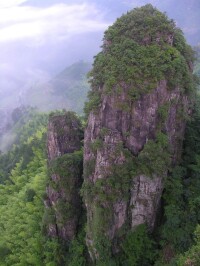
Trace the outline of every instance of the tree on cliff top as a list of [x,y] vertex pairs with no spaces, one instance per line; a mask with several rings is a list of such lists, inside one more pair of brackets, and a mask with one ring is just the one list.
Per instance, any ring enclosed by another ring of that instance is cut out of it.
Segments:
[[105,94],[120,94],[125,87],[128,88],[128,94],[131,100],[137,100],[141,95],[147,93],[152,89],[156,88],[158,84],[161,80],[166,80],[169,89],[178,87],[190,94],[193,90],[193,79],[191,71],[194,58],[193,52],[190,46],[186,44],[182,31],[176,27],[175,22],[149,4],[140,8],[136,8],[119,18],[105,33],[101,52],[95,58],[93,68],[89,76],[91,85],[91,89],[88,95],[89,100],[85,106],[85,110],[86,114],[98,107],[102,93]]

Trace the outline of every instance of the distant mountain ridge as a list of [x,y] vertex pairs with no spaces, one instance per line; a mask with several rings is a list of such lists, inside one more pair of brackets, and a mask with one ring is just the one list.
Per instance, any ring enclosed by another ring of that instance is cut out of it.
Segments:
[[[64,109],[77,112],[79,114],[83,114],[83,107],[87,97],[87,93],[89,89],[89,85],[87,81],[87,74],[91,68],[91,64],[83,61],[79,61],[67,67],[61,72],[53,78],[46,82],[37,82],[29,88],[20,89],[14,93],[7,92],[8,97],[4,99],[2,96],[0,103],[0,118],[1,122],[0,129],[0,150],[5,151],[12,145],[15,139],[15,123],[18,119],[14,123],[12,116],[18,112],[22,112],[24,117],[28,119],[29,115],[29,111],[35,108],[40,111],[45,112]],[[34,108],[28,108],[33,106]]]
[[86,100],[88,89],[89,91],[89,85],[87,81],[87,74],[91,68],[91,64],[83,61],[79,61],[66,68],[56,76],[48,82],[44,84],[36,84],[28,90],[25,97],[25,101],[28,105],[36,107],[43,111],[48,111],[58,109],[63,109],[75,111],[80,114],[82,113],[85,100]]

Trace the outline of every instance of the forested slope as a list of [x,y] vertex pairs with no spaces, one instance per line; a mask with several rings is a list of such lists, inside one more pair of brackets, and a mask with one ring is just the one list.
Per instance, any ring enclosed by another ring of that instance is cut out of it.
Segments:
[[41,226],[44,207],[42,198],[45,192],[45,188],[47,176],[47,170],[45,148],[46,121],[44,121],[43,115],[37,115],[29,122],[21,128],[19,136],[18,144],[13,147],[7,154],[2,155],[0,159],[1,169],[0,206],[0,229],[1,233],[0,248],[0,265],[41,265],[43,254],[43,247],[44,243],[41,233]]

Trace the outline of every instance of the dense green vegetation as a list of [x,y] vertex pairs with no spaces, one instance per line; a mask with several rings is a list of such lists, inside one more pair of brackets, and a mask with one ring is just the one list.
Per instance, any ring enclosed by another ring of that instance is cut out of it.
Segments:
[[43,255],[43,237],[41,234],[41,224],[44,208],[42,199],[45,189],[47,175],[46,174],[46,168],[45,139],[46,125],[47,119],[44,119],[43,115],[34,115],[34,118],[23,126],[20,131],[18,141],[19,143],[12,148],[8,153],[0,156],[1,168],[0,204],[0,230],[1,234],[0,247],[0,265],[40,265]]
[[200,103],[199,95],[196,102],[192,120],[188,122],[184,144],[183,159],[181,165],[175,168],[171,176],[167,181],[166,186],[166,190],[164,195],[165,205],[165,218],[166,220],[162,227],[161,234],[163,238],[162,242],[163,246],[170,245],[172,250],[173,250],[172,257],[179,253],[183,253],[195,242],[197,243],[187,252],[185,256],[178,259],[179,265],[188,265],[183,263],[184,259],[186,260],[191,257],[193,261],[193,265],[199,265],[198,263],[197,254],[200,254],[198,248],[199,242],[198,235],[198,231],[200,220],[199,202],[200,178],[200,165],[199,161],[200,155]]
[[11,128],[9,132],[7,132],[7,136],[13,135],[14,138],[9,139],[9,143],[8,148],[10,145],[10,150],[6,153],[2,153],[0,157],[0,183],[6,181],[10,174],[12,169],[15,167],[16,163],[19,163],[21,159],[22,167],[26,167],[29,162],[31,161],[34,156],[33,150],[33,146],[37,143],[37,132],[41,132],[42,135],[46,129],[48,117],[46,114],[39,114],[33,109],[25,109],[19,108],[15,110],[15,118],[16,120],[14,124]]
[[[142,224],[138,226],[137,230],[133,231],[130,231],[127,235],[122,245],[122,249],[124,253],[124,256],[123,254],[126,265],[136,266],[139,265],[151,265],[154,261],[156,253],[155,254],[154,247],[155,243],[154,242],[148,235],[146,225]],[[123,260],[122,260],[121,261],[123,266],[124,262]]]

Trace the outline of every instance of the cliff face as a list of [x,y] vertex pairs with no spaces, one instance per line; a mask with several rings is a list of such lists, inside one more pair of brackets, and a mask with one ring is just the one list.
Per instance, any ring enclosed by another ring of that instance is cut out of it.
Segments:
[[[82,191],[87,209],[87,243],[90,254],[93,259],[97,259],[103,255],[120,251],[120,239],[124,237],[128,230],[136,229],[138,225],[146,223],[150,231],[154,229],[156,218],[160,205],[160,201],[168,171],[180,160],[182,142],[184,135],[186,117],[189,112],[189,91],[191,87],[190,79],[191,75],[191,65],[188,59],[183,56],[184,52],[180,50],[177,42],[178,34],[174,24],[161,13],[149,6],[131,12],[121,18],[105,33],[103,51],[96,57],[91,75],[91,81],[92,89],[89,95],[90,99],[87,108],[89,115],[84,140],[84,183]],[[189,49],[182,38],[185,51]],[[149,27],[154,28],[151,32]]]
[[83,137],[83,133],[82,133],[80,121],[77,119],[73,113],[68,112],[68,114],[66,115],[60,115],[54,116],[50,118],[48,128],[47,145],[48,157],[49,161],[53,160],[58,157],[68,153],[72,153],[77,150],[80,150],[81,146],[81,141]]
[[50,179],[49,184],[46,190],[47,198],[45,201],[46,208],[45,219],[44,217],[47,230],[47,234],[52,237],[58,237],[68,242],[74,238],[78,225],[81,212],[81,201],[79,192],[82,182],[82,152],[80,151],[83,134],[80,122],[74,113],[69,112],[63,115],[57,115],[50,118],[48,128],[47,142],[49,171]]
[[[123,226],[134,228],[138,225],[146,222],[150,230],[153,230],[156,219],[156,215],[160,205],[160,201],[164,185],[164,180],[167,176],[170,165],[174,164],[179,160],[181,153],[181,147],[185,126],[185,121],[183,114],[188,112],[188,101],[187,96],[181,94],[180,90],[176,88],[169,91],[166,86],[166,81],[161,81],[158,86],[150,93],[145,95],[132,104],[130,112],[119,110],[116,106],[116,99],[112,96],[105,96],[103,99],[97,115],[93,112],[89,115],[88,124],[85,133],[84,161],[85,183],[93,190],[97,189],[94,195],[86,190],[86,202],[88,217],[88,245],[93,246],[93,242],[95,235],[101,228],[100,224],[102,224],[102,230],[109,239],[113,240],[119,233]],[[104,217],[98,217],[99,221],[99,225],[94,229],[95,223],[94,219],[98,208],[102,209],[102,213],[98,216],[102,216],[107,209],[110,215],[105,214],[104,226],[101,221]],[[162,107],[166,113],[161,115]],[[123,102],[125,91],[120,100]],[[99,143],[94,151],[95,142]],[[164,140],[159,140],[159,137],[164,138]],[[164,133],[160,133],[161,128]],[[144,170],[140,165],[143,164]]]

